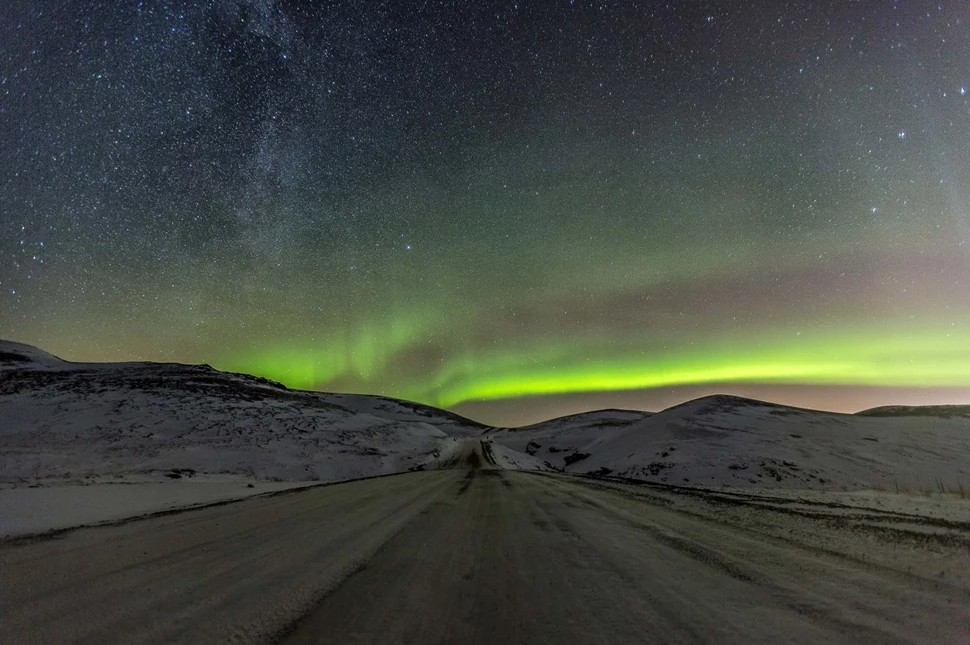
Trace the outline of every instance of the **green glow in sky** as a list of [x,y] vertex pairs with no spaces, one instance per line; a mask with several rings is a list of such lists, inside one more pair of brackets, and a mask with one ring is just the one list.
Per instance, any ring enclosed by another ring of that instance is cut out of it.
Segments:
[[[471,400],[492,400],[550,394],[619,390],[713,383],[781,383],[823,385],[970,386],[970,329],[928,327],[914,330],[886,325],[878,328],[819,332],[805,336],[789,330],[746,337],[726,337],[701,344],[694,342],[649,354],[632,351],[632,345],[610,354],[594,343],[563,345],[547,341],[528,346],[518,342],[504,351],[470,352],[443,362],[431,379],[409,381],[384,372],[383,379],[395,384],[385,393],[447,408]],[[361,332],[356,345],[311,347],[271,347],[263,354],[242,359],[233,367],[280,381],[291,387],[327,389],[327,385],[342,378],[356,382],[365,381],[393,362],[395,353],[407,350],[406,324],[396,333],[382,334],[372,328]]]
[[663,386],[743,382],[808,384],[924,386],[970,385],[970,335],[963,335],[967,352],[957,352],[933,330],[917,336],[854,334],[787,345],[778,341],[766,347],[740,344],[704,352],[675,351],[660,357],[614,357],[610,360],[568,362],[544,368],[534,364],[516,372],[469,374],[467,379],[443,390],[439,398],[431,402],[447,407],[473,399],[498,399],[543,394],[650,388]]
[[10,68],[0,143],[0,338],[32,344],[68,360],[202,363],[274,379],[296,388],[393,396],[459,409],[537,409],[542,399],[574,412],[586,405],[654,400],[728,389],[786,391],[788,404],[809,390],[897,389],[878,400],[889,405],[905,386],[935,391],[916,400],[970,398],[970,43],[965,2],[921,3],[811,2],[709,3],[531,3],[498,11],[488,3],[353,3],[274,3],[270,13],[236,2],[161,3],[195,7],[174,30],[173,9],[132,13],[127,3],[93,3],[90,21],[73,9],[22,12],[1,39]]

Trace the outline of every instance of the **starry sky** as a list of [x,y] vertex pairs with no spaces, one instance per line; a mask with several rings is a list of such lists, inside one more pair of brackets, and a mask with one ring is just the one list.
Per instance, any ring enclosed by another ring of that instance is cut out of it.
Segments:
[[266,0],[63,2],[12,0],[0,8],[0,337],[33,344],[70,360],[149,360],[199,363],[273,378],[293,387],[385,394],[448,407],[490,423],[515,424],[597,407],[657,408],[709,392],[731,392],[813,407],[851,411],[877,404],[970,401],[970,3],[953,1],[584,2],[580,0],[440,2],[434,0],[310,3]]

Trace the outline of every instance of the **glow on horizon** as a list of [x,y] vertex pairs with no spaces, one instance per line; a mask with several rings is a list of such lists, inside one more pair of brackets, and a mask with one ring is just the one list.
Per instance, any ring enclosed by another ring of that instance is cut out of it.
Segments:
[[[970,386],[970,329],[950,328],[852,330],[792,338],[791,334],[777,334],[760,338],[723,338],[704,347],[686,347],[640,356],[628,346],[626,352],[608,355],[579,341],[571,352],[560,345],[548,343],[530,348],[510,347],[507,352],[450,358],[430,379],[394,379],[394,354],[406,345],[400,335],[395,343],[376,342],[380,335],[367,334],[375,343],[368,347],[363,362],[348,347],[304,348],[276,348],[235,360],[229,368],[277,380],[290,387],[325,390],[343,376],[359,382],[380,376],[381,384],[396,384],[374,392],[447,408],[466,402],[517,398],[541,395],[626,390],[711,383],[739,383],[894,386]],[[578,358],[596,354],[596,360]]]

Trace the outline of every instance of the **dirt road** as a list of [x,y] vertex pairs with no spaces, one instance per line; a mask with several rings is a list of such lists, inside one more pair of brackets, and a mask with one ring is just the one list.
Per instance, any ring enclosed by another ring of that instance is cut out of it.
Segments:
[[[970,642],[970,594],[964,586],[917,571],[862,560],[787,537],[811,518],[790,517],[773,528],[734,517],[732,509],[673,492],[659,494],[641,487],[491,469],[486,450],[466,452],[452,470],[415,473],[336,485],[100,528],[82,529],[54,538],[0,545],[0,642],[9,643],[472,643],[965,643]],[[846,529],[844,539],[858,542],[864,554],[873,534]]]

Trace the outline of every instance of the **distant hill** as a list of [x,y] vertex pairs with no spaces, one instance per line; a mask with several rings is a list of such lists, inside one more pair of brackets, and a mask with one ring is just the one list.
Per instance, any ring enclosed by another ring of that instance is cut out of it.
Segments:
[[621,425],[642,420],[654,413],[642,411],[619,409],[603,409],[578,413],[555,418],[526,426],[515,428],[517,430],[533,430],[567,426],[571,427],[580,426]]
[[970,405],[946,405],[924,406],[911,406],[894,405],[872,408],[855,413],[860,416],[875,417],[923,417],[950,418],[970,418]]
[[610,420],[610,412],[574,415],[521,428],[496,430],[490,434],[492,440],[534,456],[570,473],[607,475],[679,485],[740,486],[827,489],[877,488],[918,490],[955,489],[970,486],[970,420],[959,415],[852,415],[803,409],[733,396],[715,395],[692,400],[654,414],[632,413]]

